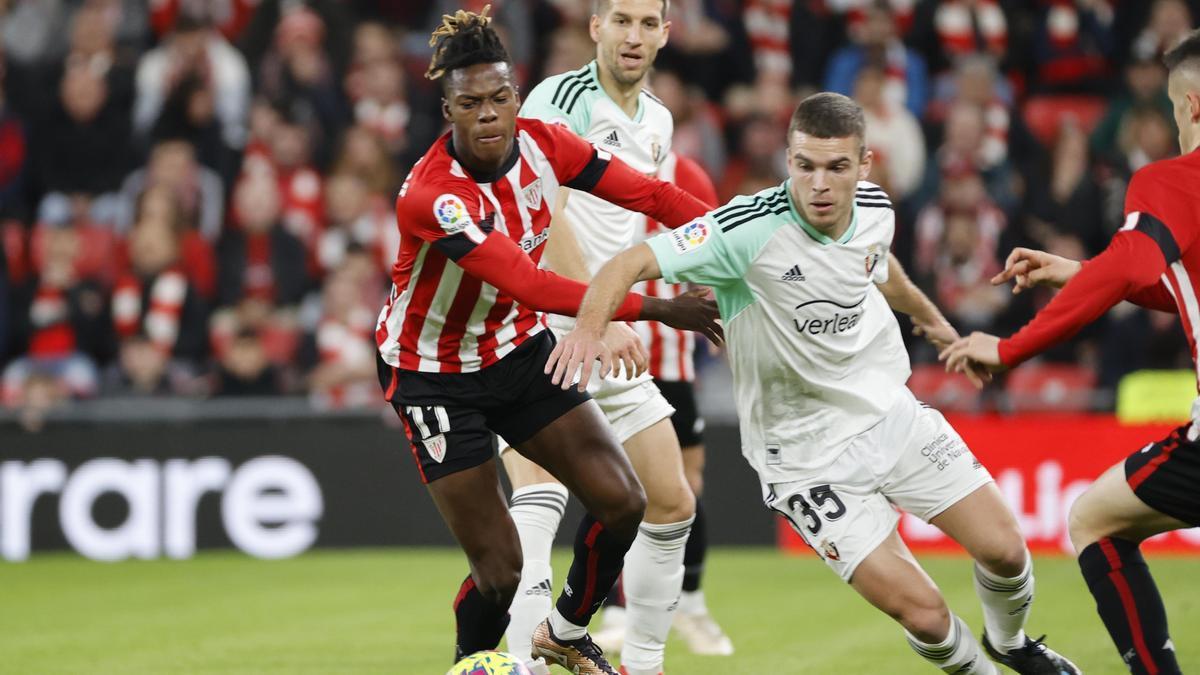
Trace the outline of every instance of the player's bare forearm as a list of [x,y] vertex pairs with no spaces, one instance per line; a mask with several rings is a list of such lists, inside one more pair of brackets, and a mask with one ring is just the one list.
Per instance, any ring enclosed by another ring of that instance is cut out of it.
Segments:
[[913,320],[917,334],[922,334],[939,346],[952,342],[959,337],[950,324],[932,301],[912,282],[899,262],[892,253],[888,253],[889,278],[887,282],[878,285],[889,305],[893,310],[906,314]]
[[[661,273],[656,259],[647,245],[641,244],[619,254],[603,266],[592,280],[584,297],[577,316],[576,329],[591,336],[599,336],[636,281],[660,278]],[[644,298],[639,320],[666,320],[669,309],[666,302],[655,298]]]

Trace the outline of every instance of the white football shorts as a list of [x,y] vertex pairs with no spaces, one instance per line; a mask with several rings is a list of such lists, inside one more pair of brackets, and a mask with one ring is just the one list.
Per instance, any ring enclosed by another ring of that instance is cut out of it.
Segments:
[[938,411],[919,402],[908,391],[880,423],[852,440],[848,448],[823,470],[803,480],[763,485],[764,503],[786,517],[803,540],[845,581],[850,581],[857,566],[897,528],[900,508],[927,522],[992,480],[989,471],[976,459],[959,435]]

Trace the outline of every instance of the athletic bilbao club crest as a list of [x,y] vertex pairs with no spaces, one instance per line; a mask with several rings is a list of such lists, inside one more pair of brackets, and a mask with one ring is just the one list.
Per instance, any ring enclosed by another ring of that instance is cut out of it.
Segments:
[[865,270],[868,277],[871,276],[876,266],[881,261],[882,255],[878,246],[873,245],[868,248],[868,253],[865,259]]
[[447,443],[444,434],[438,434],[421,442],[432,459],[439,463],[443,462],[445,458],[447,449]]
[[836,546],[833,542],[823,539],[820,543],[820,548],[823,555],[828,559],[836,561],[840,561],[840,554]]
[[456,195],[444,194],[437,198],[434,204],[434,215],[441,228],[448,234],[455,234],[466,229],[471,223],[466,206]]
[[543,200],[542,185],[540,179],[535,179],[534,182],[527,186],[522,190],[524,200],[526,205],[529,210],[534,211],[541,209]]

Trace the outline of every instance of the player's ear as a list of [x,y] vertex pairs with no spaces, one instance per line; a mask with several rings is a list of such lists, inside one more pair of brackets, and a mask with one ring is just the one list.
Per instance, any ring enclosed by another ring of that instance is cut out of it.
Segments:
[[874,158],[873,151],[864,147],[862,153],[862,160],[859,169],[859,180],[866,180],[871,170]]
[[441,103],[441,110],[444,118],[448,123],[453,121],[451,117],[449,104],[446,98],[443,97]]
[[668,44],[671,25],[671,21],[664,21],[662,25],[662,36],[658,48],[660,49],[664,47]]
[[589,33],[590,37],[594,43],[599,43],[600,39],[599,30],[600,28],[601,18],[597,15],[593,13],[589,21]]
[[1193,92],[1187,92],[1186,97],[1188,104],[1188,111],[1190,120],[1194,123],[1200,123],[1200,94]]

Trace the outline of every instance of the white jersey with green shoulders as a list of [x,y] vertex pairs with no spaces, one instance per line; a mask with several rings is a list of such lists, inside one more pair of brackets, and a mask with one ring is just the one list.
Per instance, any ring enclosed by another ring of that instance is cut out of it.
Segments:
[[741,196],[686,226],[647,240],[667,281],[696,283],[713,287],[725,328],[744,454],[765,484],[803,479],[832,462],[855,437],[878,423],[903,391],[911,369],[895,316],[875,284],[887,281],[887,255],[894,233],[894,213],[884,190],[869,182],[859,182],[852,224],[840,241],[831,240],[803,220],[791,199],[788,182],[752,196]]
[[[671,114],[660,101],[644,90],[639,95],[637,113],[631,118],[606,94],[599,81],[596,62],[592,61],[586,67],[548,78],[535,87],[525,99],[519,115],[565,126],[600,149],[610,152],[644,175],[656,175],[670,150],[674,126]],[[609,203],[588,193],[575,191],[570,196],[565,212],[585,258],[590,273],[594,275],[600,267],[618,253],[630,247],[644,231],[645,216]]]

